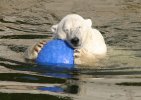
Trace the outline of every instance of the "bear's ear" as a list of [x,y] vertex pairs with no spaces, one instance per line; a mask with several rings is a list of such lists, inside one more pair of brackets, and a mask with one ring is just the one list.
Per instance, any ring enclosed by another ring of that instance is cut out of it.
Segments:
[[58,26],[58,24],[55,25],[54,24],[51,28],[51,31],[54,33],[56,33]]
[[87,27],[91,27],[92,26],[92,22],[91,19],[85,19],[85,23],[84,23]]

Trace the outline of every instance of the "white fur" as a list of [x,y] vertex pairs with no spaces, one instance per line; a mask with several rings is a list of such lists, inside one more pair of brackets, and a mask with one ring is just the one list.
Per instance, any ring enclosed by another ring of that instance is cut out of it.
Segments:
[[[92,61],[97,57],[102,57],[106,54],[107,50],[107,48],[103,37],[101,33],[97,30],[93,28],[92,27],[92,23],[91,19],[85,19],[82,17],[76,14],[72,14],[65,16],[58,24],[51,26],[51,30],[53,33],[53,38],[56,38],[64,40],[68,42],[68,44],[74,48],[75,48],[75,55],[74,53],[75,58],[75,62],[76,64],[88,63]],[[29,59],[36,59],[38,55],[38,54],[42,48],[45,43],[44,44],[44,41],[36,44],[32,47],[27,50],[26,54],[26,58]],[[71,41],[74,37],[76,37],[80,40],[79,41],[77,45],[76,47]]]
[[[54,25],[53,25],[51,29],[54,34],[54,38],[57,38],[65,40],[73,47],[78,50],[75,55],[77,56],[76,60],[77,60],[81,58],[83,59],[85,57],[93,58],[103,56],[106,54],[107,50],[107,48],[103,37],[101,33],[96,29],[92,28],[92,21],[89,19],[85,19],[78,15],[74,14],[70,14],[63,18],[58,24]],[[70,43],[70,39],[74,37],[74,36],[79,38],[81,41],[80,40],[80,45],[79,47],[75,47]],[[79,27],[79,32],[76,32],[76,29],[77,31]],[[80,63],[81,63],[81,61],[77,61]]]

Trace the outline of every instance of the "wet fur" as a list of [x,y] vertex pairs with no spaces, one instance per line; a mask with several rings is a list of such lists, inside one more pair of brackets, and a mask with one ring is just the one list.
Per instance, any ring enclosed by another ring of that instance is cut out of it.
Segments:
[[[74,53],[75,51],[74,55],[75,59],[74,59],[76,64],[82,64],[88,61],[91,61],[96,59],[97,58],[105,56],[106,52],[107,52],[107,48],[103,37],[100,32],[96,29],[92,28],[92,23],[90,19],[85,19],[78,15],[74,14],[71,14],[66,16],[57,24],[52,26],[51,29],[53,33],[53,38],[61,39],[66,41],[67,42],[74,48],[75,48]],[[26,53],[26,58],[29,59],[36,59],[38,55],[43,46],[46,42],[45,41],[41,41],[28,49]],[[76,47],[69,41],[74,37],[75,37],[79,38],[80,42],[78,47],[77,45]]]

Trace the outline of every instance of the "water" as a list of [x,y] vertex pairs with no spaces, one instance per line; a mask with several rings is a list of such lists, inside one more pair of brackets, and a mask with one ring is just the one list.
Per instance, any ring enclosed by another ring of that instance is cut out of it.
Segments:
[[[140,18],[141,14],[141,0],[118,0],[120,1],[106,0],[101,1],[99,0],[81,0],[63,1],[64,0],[54,1],[47,1],[41,0],[40,3],[30,0],[31,4],[22,1],[14,2],[6,2],[7,6],[1,6],[5,4],[5,2],[0,1],[0,8],[2,8],[0,11],[2,18],[0,15],[0,69],[1,67],[0,76],[0,98],[3,100],[19,100],[17,99],[26,100],[127,100],[140,100],[141,98],[141,40],[140,42],[141,36],[140,34],[141,30],[141,22]],[[61,17],[71,12],[77,13],[87,18],[91,18],[93,22],[93,26],[99,29],[103,35],[105,39],[106,43],[108,47],[108,52],[106,58],[94,64],[90,64],[91,66],[76,65],[76,69],[70,71],[68,70],[57,70],[45,67],[42,67],[32,63],[26,62],[23,58],[23,54],[27,47],[42,39],[50,39],[50,29],[51,25],[59,21]],[[15,9],[14,4],[18,3]],[[14,6],[9,6],[10,4]],[[20,4],[23,6],[18,6]],[[60,6],[63,4],[65,6]]]

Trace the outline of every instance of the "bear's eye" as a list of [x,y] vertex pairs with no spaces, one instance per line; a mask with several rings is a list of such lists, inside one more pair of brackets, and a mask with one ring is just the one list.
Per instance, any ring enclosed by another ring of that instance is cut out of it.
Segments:
[[69,29],[64,29],[64,30],[67,34],[69,31]]
[[79,27],[79,29],[83,27],[79,26],[78,29]]

